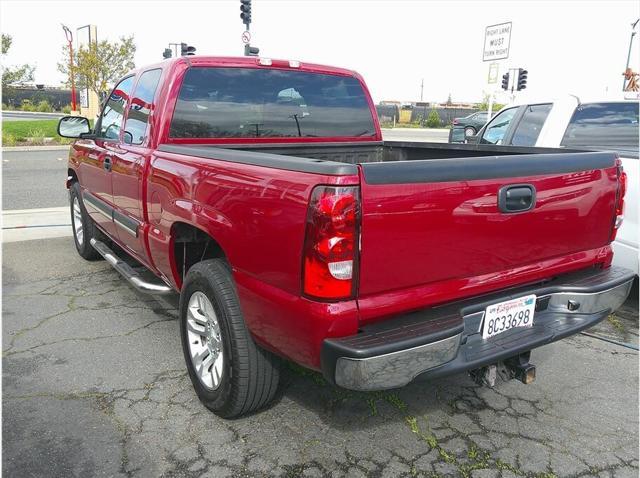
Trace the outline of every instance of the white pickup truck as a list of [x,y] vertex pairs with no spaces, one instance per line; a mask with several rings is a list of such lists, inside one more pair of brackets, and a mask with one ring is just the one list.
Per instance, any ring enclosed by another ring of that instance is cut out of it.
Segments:
[[506,146],[567,147],[572,149],[611,150],[618,152],[628,178],[623,225],[617,235],[614,244],[614,264],[633,270],[637,275],[639,270],[639,218],[638,207],[640,202],[639,143],[639,109],[638,94],[634,92],[633,96],[610,98],[586,98],[569,95],[555,100],[511,104],[504,108],[473,137],[466,141]]

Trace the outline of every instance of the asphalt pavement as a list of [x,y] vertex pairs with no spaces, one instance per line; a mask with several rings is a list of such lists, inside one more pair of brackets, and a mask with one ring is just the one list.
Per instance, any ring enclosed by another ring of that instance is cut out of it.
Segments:
[[7,210],[60,207],[68,205],[68,197],[65,182],[67,174],[68,149],[13,151],[5,148],[2,153],[2,209]]
[[[513,381],[499,384],[493,389],[477,386],[464,374],[428,383],[414,383],[402,389],[377,393],[354,393],[329,386],[319,374],[288,365],[275,403],[266,410],[230,422],[218,418],[199,404],[186,373],[179,337],[175,295],[163,300],[138,294],[103,261],[86,262],[77,255],[70,237],[3,244],[3,471],[5,476],[38,477],[100,476],[253,477],[267,476],[342,477],[452,476],[469,477],[638,477],[638,353],[634,350],[580,335],[538,349],[531,355],[539,376],[531,386]],[[638,343],[637,300],[596,331],[626,342]]]

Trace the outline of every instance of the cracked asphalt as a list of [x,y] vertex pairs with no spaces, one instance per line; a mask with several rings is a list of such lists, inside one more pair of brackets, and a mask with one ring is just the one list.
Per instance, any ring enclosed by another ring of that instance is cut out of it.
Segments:
[[[598,477],[638,477],[638,353],[633,350],[581,335],[535,350],[531,356],[539,374],[535,383],[526,386],[511,380],[492,389],[475,385],[465,374],[429,383],[415,383],[396,391],[379,393],[353,393],[328,386],[319,374],[288,365],[277,400],[269,409],[231,422],[217,418],[198,402],[185,371],[179,337],[175,298],[162,300],[137,294],[104,262],[85,263],[76,253],[70,238],[4,244],[3,253],[3,442],[2,465],[5,476],[37,477],[102,476],[256,477],[260,476],[351,477],[442,476],[499,477],[597,476]],[[620,312],[590,332],[634,344],[638,343],[637,299],[628,301]]]

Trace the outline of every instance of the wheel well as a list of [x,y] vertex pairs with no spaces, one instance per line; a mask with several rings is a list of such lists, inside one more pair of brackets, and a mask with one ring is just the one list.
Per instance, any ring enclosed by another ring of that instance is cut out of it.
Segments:
[[177,222],[172,227],[172,234],[174,246],[173,251],[176,269],[179,276],[182,282],[188,271],[193,265],[206,259],[225,258],[225,254],[219,244],[205,232],[191,225],[185,223]]
[[70,177],[72,178],[70,182],[70,183],[79,181],[78,180],[77,175],[74,169],[68,168],[68,177]]

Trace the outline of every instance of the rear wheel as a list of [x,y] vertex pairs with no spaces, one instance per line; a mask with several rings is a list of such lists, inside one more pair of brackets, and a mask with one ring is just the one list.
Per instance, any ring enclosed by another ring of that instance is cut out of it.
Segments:
[[464,131],[465,133],[465,137],[467,137],[472,136],[476,134],[476,130],[472,127],[466,127]]
[[75,182],[70,189],[70,204],[72,231],[76,248],[81,257],[87,260],[95,260],[101,258],[98,252],[91,246],[90,241],[93,238],[101,240],[105,237],[97,228],[85,209],[81,196],[81,191],[79,183]]
[[202,261],[190,268],[181,291],[180,304],[180,321],[182,345],[188,372],[197,395],[205,406],[223,418],[232,418],[257,410],[271,401],[276,392],[279,380],[279,359],[256,345],[244,323],[231,273],[226,262],[220,259]]

